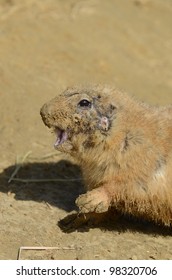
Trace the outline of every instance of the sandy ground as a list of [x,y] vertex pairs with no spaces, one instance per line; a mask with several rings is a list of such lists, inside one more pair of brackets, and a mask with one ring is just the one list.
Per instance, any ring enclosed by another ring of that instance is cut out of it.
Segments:
[[[35,250],[31,251],[23,250],[20,259],[172,259],[172,240],[171,231],[149,224],[138,222],[121,217],[113,222],[105,224],[99,227],[82,227],[78,231],[64,232],[58,225],[58,221],[76,210],[74,202],[78,194],[82,192],[82,181],[71,181],[81,177],[79,168],[61,154],[56,153],[53,149],[54,136],[45,128],[39,115],[39,110],[43,103],[56,95],[67,86],[87,82],[100,83],[109,83],[134,94],[137,98],[153,104],[167,104],[172,102],[172,38],[171,34],[172,20],[172,5],[171,0],[74,0],[63,1],[57,0],[0,0],[0,145],[1,158],[0,167],[0,259],[17,259],[18,249],[22,246],[55,246],[59,249],[41,251]],[[8,184],[8,180],[16,168],[16,159],[20,164],[23,158],[24,162],[14,178],[26,179],[26,182],[12,181]],[[56,179],[56,181],[35,182],[34,179]]]

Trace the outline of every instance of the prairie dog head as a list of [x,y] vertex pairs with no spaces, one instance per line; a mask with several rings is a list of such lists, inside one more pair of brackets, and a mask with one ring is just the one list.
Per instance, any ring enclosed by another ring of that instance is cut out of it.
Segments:
[[61,94],[56,97],[43,105],[40,112],[43,121],[49,128],[53,128],[57,137],[54,147],[65,152],[69,152],[73,150],[77,151],[81,145],[83,149],[97,145],[108,135],[111,125],[113,119],[116,113],[116,105],[112,101],[106,90],[99,87],[87,88],[79,88],[70,88],[66,90]]

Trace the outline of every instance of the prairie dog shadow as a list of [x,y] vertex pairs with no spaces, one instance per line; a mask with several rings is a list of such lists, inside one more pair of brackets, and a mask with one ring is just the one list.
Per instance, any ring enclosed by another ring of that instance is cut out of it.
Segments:
[[58,225],[64,233],[70,233],[75,231],[82,232],[88,232],[90,228],[100,228],[104,231],[112,231],[122,233],[127,231],[132,232],[138,232],[155,236],[159,235],[164,236],[171,236],[172,234],[171,228],[167,227],[159,226],[151,222],[137,219],[128,215],[122,215],[114,209],[112,209],[107,213],[102,213],[99,217],[99,214],[95,214],[91,213],[85,214],[71,213],[66,216],[62,219],[58,221]]
[[[8,180],[15,168],[15,165],[10,166],[4,170],[4,172],[0,174],[0,191],[3,192],[8,193],[9,191],[15,194],[14,198],[17,200],[31,200],[41,202],[43,201],[48,203],[53,206],[55,206],[68,212],[72,211],[77,209],[75,205],[75,200],[80,194],[84,192],[82,178],[82,174],[80,168],[76,165],[66,160],[62,160],[56,163],[54,162],[45,163],[39,162],[32,163],[28,163],[24,164],[17,174],[16,178],[26,179],[26,182],[12,181],[9,185]],[[36,182],[36,180],[40,180],[40,182]]]

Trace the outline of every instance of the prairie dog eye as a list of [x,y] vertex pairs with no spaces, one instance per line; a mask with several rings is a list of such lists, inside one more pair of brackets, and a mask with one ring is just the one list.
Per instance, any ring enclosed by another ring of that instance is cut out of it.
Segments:
[[81,100],[78,104],[78,105],[84,109],[85,107],[85,109],[90,108],[91,108],[91,104],[92,106],[91,102],[86,99]]

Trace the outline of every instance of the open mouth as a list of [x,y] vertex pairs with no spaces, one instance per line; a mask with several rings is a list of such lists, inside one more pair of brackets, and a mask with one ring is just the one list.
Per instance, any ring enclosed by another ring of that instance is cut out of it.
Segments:
[[55,129],[55,133],[57,137],[56,140],[55,144],[54,145],[55,149],[59,147],[58,146],[62,144],[67,140],[68,136],[68,135],[67,131],[61,129],[56,127]]

